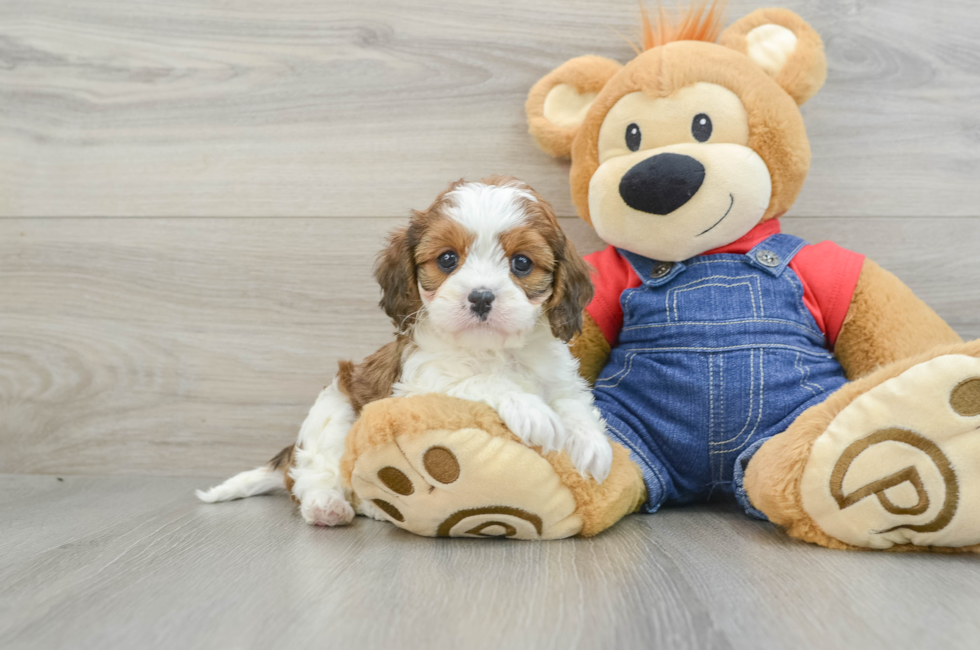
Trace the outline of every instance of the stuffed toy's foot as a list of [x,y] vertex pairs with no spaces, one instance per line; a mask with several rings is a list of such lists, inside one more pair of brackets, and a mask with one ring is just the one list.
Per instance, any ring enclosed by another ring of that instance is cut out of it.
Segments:
[[953,346],[923,357],[891,364],[844,387],[824,403],[806,411],[788,430],[765,443],[750,462],[746,472],[746,488],[753,504],[793,536],[828,547],[894,550],[980,551],[980,341]]
[[435,394],[411,397],[391,398],[368,404],[349,433],[341,471],[363,506],[370,503],[395,525],[421,536],[502,537],[517,539],[555,539],[577,535],[592,536],[639,508],[646,496],[641,474],[625,449],[615,444],[613,466],[609,477],[601,485],[578,474],[565,454],[555,452],[543,457],[538,449],[525,446],[506,428],[490,406]]

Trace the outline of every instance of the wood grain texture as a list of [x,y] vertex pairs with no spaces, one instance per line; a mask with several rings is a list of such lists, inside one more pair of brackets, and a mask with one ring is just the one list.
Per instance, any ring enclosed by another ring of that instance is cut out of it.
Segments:
[[9,648],[93,650],[177,648],[325,648],[505,648],[546,650],[575,648],[770,649],[891,649],[899,647],[975,648],[980,626],[974,613],[980,605],[980,566],[971,558],[830,551],[789,540],[769,524],[749,519],[733,505],[721,504],[631,516],[599,537],[542,543],[418,538],[385,523],[358,519],[351,528],[325,529],[307,526],[282,494],[211,506],[195,502],[191,491],[207,481],[184,479],[0,476],[0,647]]
[[[526,179],[555,202],[560,214],[572,215],[565,166],[537,151],[526,132],[522,107],[527,90],[541,76],[572,56],[594,53],[626,61],[632,52],[617,33],[636,39],[638,11],[634,0],[510,0],[446,3],[434,0],[244,0],[233,3],[202,3],[195,0],[5,0],[0,11],[0,216],[402,216],[408,207],[425,205],[450,179],[506,172]],[[798,216],[977,216],[980,199],[980,112],[980,51],[974,38],[980,7],[974,0],[946,0],[941,7],[917,0],[784,0],[781,4],[805,16],[825,38],[829,61],[829,84],[804,109],[815,156],[810,178],[793,213]],[[731,0],[728,14],[733,20],[760,6],[759,0]]]
[[[0,471],[22,473],[201,475],[228,474],[263,462],[291,440],[320,388],[332,378],[338,358],[362,358],[390,339],[391,326],[377,308],[378,289],[370,278],[371,264],[386,231],[404,222],[398,219],[267,219],[0,219]],[[816,242],[828,238],[869,255],[894,272],[967,338],[980,337],[980,268],[975,262],[980,219],[787,219],[786,230]],[[564,218],[563,226],[584,252],[602,245],[584,222]]]

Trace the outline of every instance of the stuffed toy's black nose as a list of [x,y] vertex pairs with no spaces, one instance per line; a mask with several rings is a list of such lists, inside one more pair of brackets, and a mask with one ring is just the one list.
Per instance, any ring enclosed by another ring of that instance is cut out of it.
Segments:
[[485,289],[475,289],[469,294],[468,299],[471,304],[471,310],[479,316],[481,320],[485,319],[491,308],[492,303],[495,299],[495,295],[492,291]]
[[667,215],[680,208],[694,196],[702,185],[705,174],[705,167],[693,157],[671,153],[662,153],[643,160],[630,169],[621,179],[619,191],[624,202],[633,209],[656,215]]

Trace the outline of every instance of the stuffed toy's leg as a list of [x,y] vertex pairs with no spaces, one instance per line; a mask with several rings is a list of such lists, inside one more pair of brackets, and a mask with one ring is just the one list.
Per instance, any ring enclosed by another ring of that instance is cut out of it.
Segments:
[[555,452],[543,457],[538,449],[525,446],[506,428],[492,409],[484,404],[435,394],[387,399],[368,404],[349,433],[342,468],[343,477],[360,502],[373,504],[395,525],[421,536],[502,537],[521,539],[556,539],[576,535],[593,536],[640,507],[646,496],[641,474],[624,448],[614,444],[614,457],[611,474],[601,485],[580,475],[565,454]]
[[823,403],[804,412],[789,429],[765,442],[749,463],[745,473],[745,488],[752,504],[798,539],[829,547],[891,550],[980,551],[980,341],[943,347],[911,359],[891,363],[847,385]]

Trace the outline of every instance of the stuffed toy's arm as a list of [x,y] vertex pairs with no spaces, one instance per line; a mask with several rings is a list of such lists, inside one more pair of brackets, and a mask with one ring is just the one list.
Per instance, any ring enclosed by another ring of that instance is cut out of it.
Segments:
[[586,311],[583,315],[583,325],[582,332],[570,342],[571,353],[579,360],[579,374],[588,381],[590,385],[594,385],[611,352],[611,347],[599,327],[590,315]]
[[872,261],[865,260],[842,328],[835,347],[835,354],[845,370],[848,379],[854,380],[885,364],[925,352],[939,345],[961,343],[961,339],[951,327],[896,277]]

